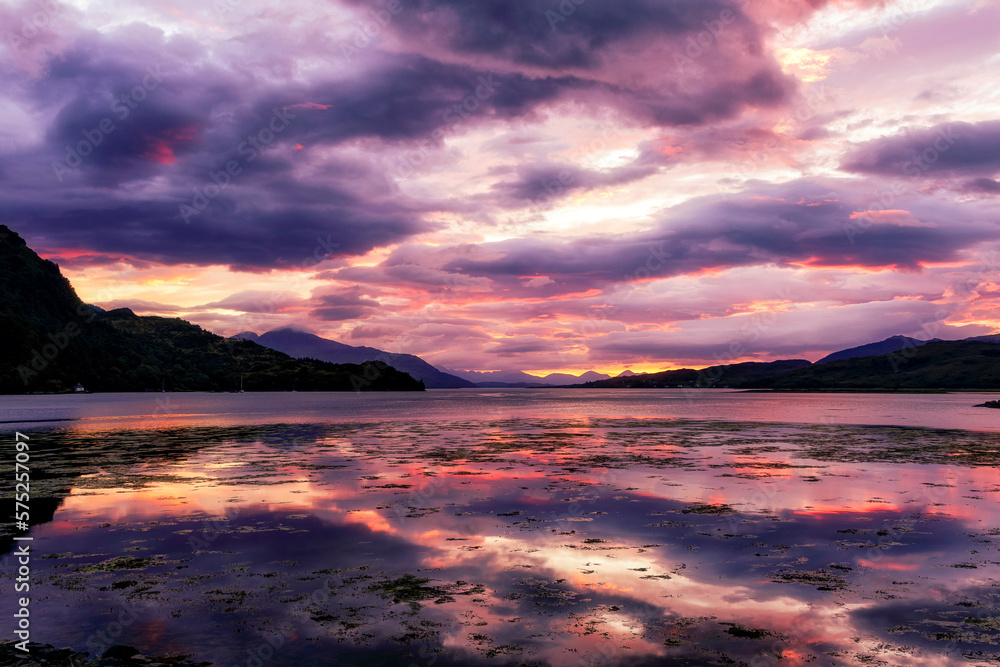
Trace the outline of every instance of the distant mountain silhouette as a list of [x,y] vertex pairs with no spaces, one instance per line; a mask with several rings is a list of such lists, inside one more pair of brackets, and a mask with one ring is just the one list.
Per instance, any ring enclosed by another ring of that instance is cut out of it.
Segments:
[[55,264],[39,257],[20,236],[0,224],[0,350],[0,393],[51,392],[71,391],[78,382],[88,391],[238,390],[242,384],[245,391],[308,390],[340,391],[361,390],[423,390],[423,384],[406,374],[379,363],[338,365],[312,360],[300,361],[249,341],[231,341],[178,318],[140,317],[128,309],[104,310],[84,304]]
[[830,362],[792,371],[776,378],[756,383],[752,386],[764,388],[806,390],[819,389],[910,389],[993,390],[1000,388],[1000,347],[994,343],[971,341],[939,341],[902,349],[882,356],[856,358]]
[[767,363],[753,362],[641,374],[625,371],[615,378],[591,370],[579,376],[559,372],[541,378],[520,372],[480,372],[439,370],[414,355],[389,353],[373,348],[350,346],[299,331],[281,329],[259,336],[248,332],[228,340],[178,318],[140,317],[127,309],[105,310],[83,303],[55,264],[39,257],[18,234],[0,224],[0,388],[0,393],[71,391],[78,382],[89,391],[236,390],[242,381],[246,391],[309,390],[421,390],[425,387],[510,386],[657,387],[696,386],[755,387],[781,389],[1000,389],[1000,334],[972,337],[963,341],[927,341],[901,336],[833,353],[813,365],[804,360],[784,360]]
[[610,379],[609,375],[592,371],[587,371],[578,376],[566,373],[553,373],[542,377],[541,380],[544,384],[556,384],[560,385],[573,382],[586,382]]
[[986,335],[971,337],[964,339],[965,341],[972,342],[983,342],[995,344],[1000,344],[1000,334],[989,334],[991,335]]
[[822,364],[849,359],[879,356],[923,345],[929,342],[939,342],[941,339],[933,339],[926,341],[900,335],[894,335],[884,340],[834,352],[817,361],[816,364]]
[[487,388],[560,386],[568,384],[611,378],[611,376],[593,371],[588,371],[579,376],[563,373],[554,373],[544,376],[535,376],[519,371],[461,371],[438,367],[443,371],[456,375],[472,382],[478,387]]
[[231,337],[235,339],[251,340],[267,348],[281,352],[296,358],[309,358],[334,363],[351,363],[358,364],[370,361],[380,361],[421,381],[429,388],[467,388],[476,386],[472,382],[441,371],[420,358],[410,354],[396,354],[370,347],[352,346],[292,328],[286,327],[258,335],[252,332],[244,332]]
[[490,385],[495,386],[502,386],[506,385],[515,386],[542,385],[540,378],[518,371],[461,371],[439,366],[440,370],[459,377],[471,382],[476,386]]
[[635,388],[718,387],[742,387],[754,382],[781,375],[794,370],[812,366],[808,360],[782,360],[771,362],[748,362],[710,367],[698,370],[692,369],[680,369],[644,374],[635,374],[579,384],[572,386],[588,388]]

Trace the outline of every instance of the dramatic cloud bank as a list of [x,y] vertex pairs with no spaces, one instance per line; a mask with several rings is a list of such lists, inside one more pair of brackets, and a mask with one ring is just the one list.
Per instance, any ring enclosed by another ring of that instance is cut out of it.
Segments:
[[1000,6],[979,0],[789,0],[754,4],[735,0],[340,0],[279,5],[251,0],[157,3],[35,0],[0,6],[0,114],[0,219],[61,266],[86,301],[187,318],[223,335],[295,324],[337,339],[421,355],[442,367],[481,370],[642,370],[755,359],[809,357],[896,334],[952,338],[1000,329],[995,303],[1000,296],[1000,105],[995,94]]

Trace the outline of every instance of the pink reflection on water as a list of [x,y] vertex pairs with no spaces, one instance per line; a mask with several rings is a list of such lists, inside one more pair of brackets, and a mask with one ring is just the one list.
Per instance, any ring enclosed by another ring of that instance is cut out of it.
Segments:
[[[464,625],[444,633],[441,645],[483,654],[481,634],[500,642],[520,635],[536,637],[532,658],[554,665],[579,665],[582,656],[616,661],[627,655],[678,656],[703,644],[723,647],[748,662],[760,646],[726,628],[767,632],[767,642],[792,665],[837,651],[839,664],[864,664],[863,653],[885,657],[915,637],[896,638],[863,623],[862,612],[902,600],[921,606],[928,596],[945,605],[988,585],[997,577],[996,538],[983,531],[998,525],[997,471],[956,465],[806,459],[793,444],[756,431],[730,436],[707,432],[717,444],[705,444],[694,426],[683,432],[684,445],[666,444],[642,424],[609,426],[585,420],[593,426],[560,428],[558,424],[449,428],[425,436],[423,447],[445,450],[437,459],[413,444],[412,434],[391,425],[322,438],[314,446],[225,440],[168,459],[135,461],[124,474],[113,467],[79,477],[53,522],[36,527],[36,534],[67,553],[111,523],[112,529],[168,537],[183,529],[172,524],[230,515],[234,508],[273,528],[297,514],[319,522],[315,532],[360,528],[365,541],[391,537],[394,551],[371,547],[356,565],[382,568],[389,579],[410,572],[441,582],[485,582],[483,594],[423,606],[421,613]],[[960,664],[927,648],[897,664],[932,665]],[[165,626],[140,633],[151,646],[174,646]],[[777,449],[755,453],[728,453],[758,439]],[[395,632],[383,618],[370,629],[382,641]],[[323,641],[323,626],[305,624],[300,632],[312,640]],[[300,573],[278,572],[275,583],[290,587]],[[639,429],[641,437],[623,441],[608,432]],[[210,546],[225,554],[225,534]],[[679,646],[663,644],[669,636],[684,640]],[[306,574],[327,564],[307,563]],[[73,595],[53,588],[50,596]]]

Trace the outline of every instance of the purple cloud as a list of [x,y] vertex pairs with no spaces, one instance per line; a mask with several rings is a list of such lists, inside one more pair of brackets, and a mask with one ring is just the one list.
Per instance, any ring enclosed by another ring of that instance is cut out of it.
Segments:
[[859,173],[898,176],[920,176],[926,173],[992,173],[1000,169],[1000,121],[988,121],[979,123],[955,122],[945,123],[932,127],[913,130],[865,143],[851,150],[844,158],[841,169]]
[[[915,218],[929,221],[923,226],[912,226],[889,219],[865,226],[863,236],[849,233],[861,215],[875,204],[850,191],[836,189],[836,184],[804,180],[777,186],[762,187],[722,201],[715,197],[698,199],[666,211],[657,228],[649,232],[569,239],[558,242],[530,237],[461,249],[445,262],[445,270],[472,276],[485,276],[503,282],[516,277],[544,275],[572,281],[577,290],[582,282],[592,285],[654,276],[663,277],[696,273],[708,269],[767,264],[789,265],[895,267],[913,270],[923,263],[953,261],[960,250],[997,236],[992,224],[979,223],[963,209],[911,199]],[[896,206],[912,205],[901,200]]]

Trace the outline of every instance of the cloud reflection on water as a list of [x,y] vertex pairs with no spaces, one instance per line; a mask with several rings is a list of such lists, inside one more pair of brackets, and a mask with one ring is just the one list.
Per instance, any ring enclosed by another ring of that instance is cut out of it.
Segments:
[[51,522],[35,527],[36,549],[47,557],[38,574],[36,620],[43,641],[83,648],[125,605],[140,608],[119,641],[151,654],[187,653],[225,665],[245,664],[249,650],[280,630],[288,633],[270,664],[297,664],[334,656],[343,664],[522,664],[562,665],[721,664],[727,659],[756,664],[860,664],[875,658],[899,665],[965,665],[961,652],[991,653],[1000,633],[997,617],[998,435],[911,429],[721,423],[695,421],[566,417],[558,418],[175,429],[143,432],[56,432],[39,436],[50,441],[45,468],[72,487]]

